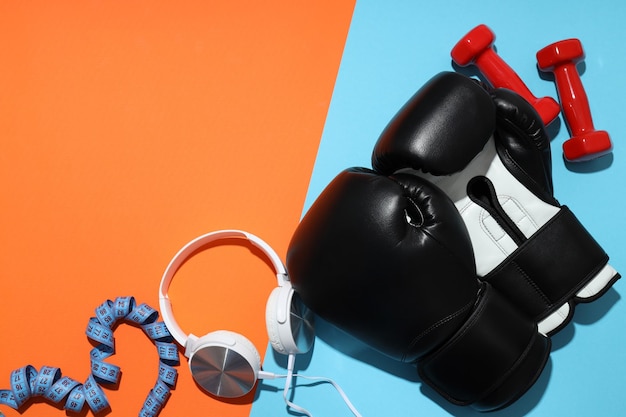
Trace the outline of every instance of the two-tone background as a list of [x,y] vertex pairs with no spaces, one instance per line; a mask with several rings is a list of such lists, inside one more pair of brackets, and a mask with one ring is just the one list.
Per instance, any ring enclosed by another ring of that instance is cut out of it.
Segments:
[[[458,39],[477,24],[485,23],[495,31],[497,51],[517,72],[536,95],[557,97],[554,83],[536,69],[535,52],[550,43],[573,36],[581,40],[588,56],[580,67],[596,127],[610,132],[615,148],[612,155],[590,163],[570,164],[562,160],[561,145],[570,135],[564,122],[551,127],[556,198],[570,207],[611,256],[611,263],[622,273],[626,270],[623,178],[626,174],[623,106],[626,89],[625,4],[616,1],[577,3],[565,1],[485,2],[348,1],[124,1],[2,1],[0,11],[0,389],[8,388],[10,371],[27,364],[59,366],[65,375],[81,380],[88,376],[90,344],[83,331],[100,302],[126,294],[157,308],[159,279],[170,259],[183,244],[202,233],[224,228],[241,228],[262,237],[284,258],[290,237],[301,216],[323,188],[344,167],[369,165],[370,152],[377,136],[400,106],[427,80],[440,71],[453,70],[449,52]],[[551,359],[538,382],[521,400],[493,416],[626,415],[623,394],[626,388],[625,313],[621,281],[598,302],[579,306],[571,324],[554,338]],[[264,369],[284,374],[286,360],[269,349],[264,320],[265,300],[276,283],[269,265],[240,246],[219,246],[201,253],[182,268],[170,291],[177,317],[184,329],[199,335],[221,328],[237,331],[250,338],[264,356]],[[421,383],[413,368],[390,361],[319,320],[314,350],[296,360],[301,374],[335,378],[364,416],[470,416],[478,413],[446,404]],[[161,415],[288,416],[282,397],[282,380],[263,381],[247,398],[225,402],[208,396],[195,387],[182,354],[178,384]],[[156,379],[158,362],[155,348],[138,328],[122,324],[115,332],[117,353],[109,360],[123,368],[119,388],[105,391],[111,403],[111,415],[135,415]],[[299,378],[291,399],[317,416],[351,415],[331,385],[314,385]],[[39,400],[19,413],[3,405],[0,409],[6,416],[63,416],[66,412]]]

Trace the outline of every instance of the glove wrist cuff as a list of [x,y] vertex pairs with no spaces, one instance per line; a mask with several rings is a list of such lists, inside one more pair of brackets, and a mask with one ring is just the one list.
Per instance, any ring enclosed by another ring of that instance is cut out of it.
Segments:
[[483,282],[474,311],[461,328],[442,346],[421,360],[418,364],[420,378],[451,402],[460,405],[469,405],[482,411],[489,411],[504,407],[519,398],[535,381],[545,366],[550,350],[550,340],[538,332],[536,323],[521,312],[495,289],[487,283]]

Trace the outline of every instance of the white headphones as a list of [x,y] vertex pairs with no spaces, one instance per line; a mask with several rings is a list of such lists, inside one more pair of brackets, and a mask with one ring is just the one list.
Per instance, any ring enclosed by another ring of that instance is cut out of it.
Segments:
[[266,324],[268,336],[273,349],[282,354],[289,355],[291,367],[296,354],[306,353],[312,346],[314,339],[313,321],[315,316],[302,302],[299,296],[293,290],[284,265],[278,256],[267,243],[250,233],[239,230],[221,230],[199,236],[182,247],[168,265],[161,280],[159,292],[159,301],[164,323],[174,338],[185,350],[184,354],[189,360],[189,365],[193,378],[204,390],[218,397],[231,398],[243,396],[252,390],[258,378],[276,378],[276,375],[262,371],[260,354],[249,339],[240,334],[225,330],[218,330],[199,337],[192,334],[186,335],[174,319],[172,304],[168,296],[168,290],[174,276],[182,264],[200,248],[214,241],[236,238],[243,238],[248,240],[262,251],[272,263],[277,276],[278,286],[271,293],[266,304]]

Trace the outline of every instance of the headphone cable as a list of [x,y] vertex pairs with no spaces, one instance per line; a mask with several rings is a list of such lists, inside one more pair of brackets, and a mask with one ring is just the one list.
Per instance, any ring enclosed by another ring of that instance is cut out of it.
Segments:
[[286,378],[285,385],[283,391],[283,398],[288,407],[295,411],[305,415],[309,417],[313,417],[311,413],[307,410],[290,401],[288,398],[288,394],[291,386],[291,382],[294,377],[298,377],[309,380],[320,381],[330,383],[338,392],[355,417],[362,417],[361,415],[351,402],[347,395],[339,385],[333,380],[327,377],[309,376],[297,374],[294,374],[295,362],[295,354],[289,354],[288,361],[287,374],[276,374],[263,371],[259,372],[259,378],[266,379]]

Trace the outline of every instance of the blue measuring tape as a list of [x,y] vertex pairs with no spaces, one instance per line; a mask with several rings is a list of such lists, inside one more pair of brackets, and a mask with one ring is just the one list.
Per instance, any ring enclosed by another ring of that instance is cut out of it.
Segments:
[[64,409],[75,412],[80,412],[86,404],[95,414],[111,407],[101,386],[114,385],[119,382],[121,371],[119,367],[104,361],[115,353],[115,347],[113,333],[116,325],[122,322],[139,325],[150,339],[155,343],[160,361],[157,381],[149,393],[139,413],[139,417],[153,417],[159,413],[169,396],[177,378],[176,366],[180,363],[177,347],[172,336],[163,322],[157,320],[159,315],[158,311],[145,304],[136,304],[134,297],[118,297],[113,301],[107,300],[95,309],[96,316],[89,319],[85,335],[98,344],[90,351],[91,363],[91,373],[84,384],[62,374],[60,368],[45,366],[38,370],[33,365],[27,365],[13,371],[10,377],[11,389],[0,390],[0,403],[17,410],[34,397],[40,397],[59,405],[65,399]]

